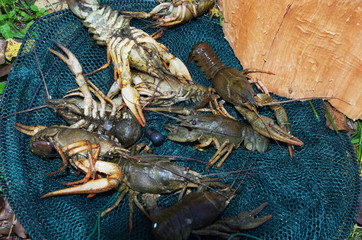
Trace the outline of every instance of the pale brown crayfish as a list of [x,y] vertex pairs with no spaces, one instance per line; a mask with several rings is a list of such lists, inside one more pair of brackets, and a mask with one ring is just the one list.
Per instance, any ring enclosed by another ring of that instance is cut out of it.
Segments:
[[97,43],[101,45],[107,45],[107,52],[108,62],[102,67],[95,71],[107,68],[112,61],[114,66],[115,80],[107,95],[111,100],[121,90],[123,100],[127,106],[135,116],[142,126],[145,126],[146,121],[142,111],[139,92],[134,87],[132,76],[131,68],[133,68],[166,81],[169,75],[175,77],[180,81],[186,83],[192,83],[191,77],[186,67],[182,61],[169,52],[167,48],[142,30],[130,26],[130,17],[122,15],[119,11],[113,10],[108,5],[101,8],[97,0],[67,0],[68,6],[74,14],[82,19],[83,24],[92,34]]

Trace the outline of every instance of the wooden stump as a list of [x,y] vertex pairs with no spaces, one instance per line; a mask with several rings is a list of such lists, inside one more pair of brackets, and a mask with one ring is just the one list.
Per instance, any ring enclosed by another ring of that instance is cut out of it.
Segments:
[[353,120],[362,119],[362,76],[361,71],[362,41],[361,16],[362,2],[358,0],[280,0],[268,1],[250,0],[246,1],[234,0],[220,0],[219,3],[225,19],[223,26],[224,32],[227,39],[244,68],[257,68],[273,72],[277,75],[258,74],[257,76],[272,93],[290,98],[317,97],[335,97],[329,102],[337,109]]

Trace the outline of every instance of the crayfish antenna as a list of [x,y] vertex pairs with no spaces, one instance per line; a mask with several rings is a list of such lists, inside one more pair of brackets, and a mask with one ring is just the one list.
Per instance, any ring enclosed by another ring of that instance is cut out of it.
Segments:
[[48,107],[46,106],[48,105],[44,105],[37,107],[21,111],[10,114],[0,118],[0,120],[2,120],[12,116],[17,115],[22,113],[31,112],[31,111],[40,109]]

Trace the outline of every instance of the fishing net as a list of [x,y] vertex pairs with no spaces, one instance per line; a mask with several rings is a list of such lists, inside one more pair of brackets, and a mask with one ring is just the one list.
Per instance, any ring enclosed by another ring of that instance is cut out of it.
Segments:
[[[304,146],[295,146],[295,156],[291,159],[286,145],[272,141],[266,153],[250,153],[241,147],[233,152],[220,169],[212,168],[208,173],[227,171],[241,169],[245,162],[246,168],[251,167],[240,187],[237,195],[224,212],[223,216],[235,216],[240,212],[252,210],[264,202],[268,202],[267,207],[258,216],[265,216],[271,214],[272,218],[257,229],[249,230],[244,233],[263,239],[341,239],[346,238],[355,222],[359,207],[361,185],[358,166],[355,153],[348,136],[345,132],[336,133],[325,126],[324,115],[324,103],[320,100],[313,100],[314,112],[309,102],[295,102],[284,104],[291,123],[292,133],[304,142]],[[43,125],[66,124],[51,109],[44,109],[34,111],[13,116],[1,121],[2,130],[0,135],[1,185],[17,217],[33,239],[150,239],[151,223],[136,206],[133,220],[134,226],[133,231],[129,234],[129,216],[128,197],[127,195],[119,207],[101,218],[97,217],[99,212],[112,201],[115,192],[111,191],[88,198],[84,195],[63,196],[40,199],[43,194],[66,187],[60,183],[74,181],[83,178],[70,167],[64,172],[51,176],[45,175],[57,170],[61,163],[60,158],[52,159],[41,159],[29,151],[29,137],[15,130],[13,124],[17,122],[28,125]],[[64,62],[46,49],[51,48],[61,52],[51,40],[56,40],[66,46],[76,55],[83,67],[84,73],[91,72],[107,62],[105,47],[98,46],[77,17],[67,9],[50,15],[37,21],[28,32],[10,75],[1,101],[1,116],[43,105],[47,95],[39,68],[41,68],[49,93],[53,99],[63,97],[68,91],[77,87],[74,77]],[[169,48],[171,52],[185,62],[195,82],[210,86],[210,81],[206,80],[195,63],[188,63],[187,58],[192,46],[201,41],[208,42],[226,65],[242,70],[225,38],[218,20],[210,21],[206,15],[178,27],[165,31],[159,41]],[[194,144],[181,144],[167,140],[163,145],[153,148],[154,153],[190,157],[207,161],[215,152],[212,146],[201,151],[193,151]],[[150,2],[128,1],[108,1],[112,8],[126,10],[147,11],[156,5],[158,1]],[[89,77],[94,82],[106,93],[113,80],[113,65]],[[163,128],[164,124],[174,122],[168,118],[154,113],[145,113],[149,125],[167,136],[167,132]],[[179,160],[179,164],[205,174],[205,164],[189,160],[185,161]],[[159,205],[168,207],[178,199],[176,193],[160,198]],[[132,25],[139,28],[147,26],[148,22],[139,20],[132,20]],[[272,117],[271,111],[267,108],[262,108],[260,114]],[[231,114],[241,119],[239,114],[230,106],[226,105]],[[234,177],[229,177],[223,180],[230,185]],[[144,28],[146,32],[153,33],[156,29]],[[142,138],[140,142],[148,142],[147,138]],[[38,66],[36,55],[40,61]],[[285,99],[274,96],[279,100]]]

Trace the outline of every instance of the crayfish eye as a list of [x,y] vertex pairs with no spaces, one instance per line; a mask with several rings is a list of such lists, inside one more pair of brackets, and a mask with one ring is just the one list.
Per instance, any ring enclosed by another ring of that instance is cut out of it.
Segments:
[[196,125],[197,123],[196,119],[195,121],[194,119],[192,122],[192,125]]
[[244,98],[242,98],[242,103],[246,103],[246,99]]

